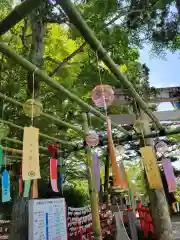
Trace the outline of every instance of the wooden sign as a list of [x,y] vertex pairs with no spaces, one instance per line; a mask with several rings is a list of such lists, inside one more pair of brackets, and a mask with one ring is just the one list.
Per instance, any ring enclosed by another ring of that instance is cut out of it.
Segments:
[[149,184],[152,189],[159,189],[163,188],[162,182],[160,174],[157,163],[156,157],[152,147],[150,146],[145,146],[147,147],[140,148],[140,151],[142,156],[142,160],[144,165],[148,180]]

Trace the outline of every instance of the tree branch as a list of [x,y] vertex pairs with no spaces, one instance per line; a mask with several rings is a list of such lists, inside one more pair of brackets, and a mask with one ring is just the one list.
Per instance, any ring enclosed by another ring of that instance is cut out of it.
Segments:
[[28,25],[28,20],[26,17],[24,20],[24,26],[22,27],[22,31],[21,40],[23,45],[26,50],[30,50],[29,49],[26,42],[26,33]]
[[[64,63],[61,61],[61,62],[48,56],[49,57],[44,58],[44,61],[49,61],[59,65],[60,64]],[[85,62],[83,62],[69,62],[66,64],[71,65],[81,64]]]
[[83,44],[81,44],[81,46],[68,56],[52,71],[49,75],[51,77],[54,75],[68,63],[76,54],[83,52],[83,49],[86,44],[86,42],[83,42]]

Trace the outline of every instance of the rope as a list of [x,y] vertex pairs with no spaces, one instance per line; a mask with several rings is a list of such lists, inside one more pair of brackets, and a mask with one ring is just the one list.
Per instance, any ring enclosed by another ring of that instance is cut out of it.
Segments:
[[32,76],[33,85],[32,98],[32,102],[31,117],[31,126],[35,125],[34,124],[34,108],[35,94],[34,84],[35,82],[35,73],[38,69],[39,68],[35,68],[35,69]]

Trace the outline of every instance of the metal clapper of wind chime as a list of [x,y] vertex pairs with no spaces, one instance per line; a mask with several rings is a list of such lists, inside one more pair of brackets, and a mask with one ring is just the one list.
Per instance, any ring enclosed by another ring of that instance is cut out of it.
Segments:
[[52,153],[52,158],[50,160],[50,177],[52,190],[55,192],[60,192],[58,191],[57,180],[57,173],[58,159],[57,161],[58,156],[58,152],[59,148],[58,149],[58,144],[49,144],[48,146],[48,150],[51,155]]
[[32,82],[33,86],[32,99],[27,100],[23,106],[23,108],[25,115],[31,118],[31,126],[29,127],[24,127],[23,146],[22,167],[22,177],[25,182],[24,194],[24,197],[29,197],[29,195],[31,184],[31,180],[33,180],[32,189],[32,198],[38,198],[38,179],[41,178],[40,175],[39,153],[39,129],[34,127],[34,117],[39,117],[42,111],[42,106],[40,102],[36,99],[35,98],[34,81],[36,69],[35,70],[32,75]]
[[[4,167],[5,167],[4,171],[3,171],[1,176],[2,190],[2,202],[7,202],[11,200],[10,193],[10,178],[9,173],[6,168],[7,160],[6,151],[4,154],[4,159],[3,156],[3,149],[1,143],[0,145],[0,168],[2,168],[3,164],[3,158],[4,160]],[[9,127],[1,123],[0,126],[0,141],[8,135],[9,131]],[[2,113],[2,121],[4,117],[4,102],[3,100]]]

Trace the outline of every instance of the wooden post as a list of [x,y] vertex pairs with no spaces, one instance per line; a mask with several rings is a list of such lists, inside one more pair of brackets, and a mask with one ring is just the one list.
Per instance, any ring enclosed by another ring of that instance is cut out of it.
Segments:
[[[93,161],[92,162],[91,148],[88,146],[86,146],[87,162],[87,168],[88,178],[89,190],[91,207],[92,217],[92,227],[95,240],[101,240],[101,230],[99,214],[98,198],[98,194],[96,188],[96,183],[95,179]],[[85,138],[89,131],[88,125],[87,114],[85,113],[82,114],[83,122],[83,128],[85,132]]]
[[[153,222],[155,230],[156,239],[161,240],[173,240],[172,230],[172,226],[168,207],[164,191],[164,189],[160,190],[158,189],[154,190],[152,189],[148,189],[148,193],[150,201],[150,205]],[[143,124],[143,128],[144,134],[149,134],[150,132],[149,122],[146,114],[141,110],[140,111],[141,120],[143,120],[146,122]],[[151,146],[153,146],[153,140],[154,139],[150,138],[145,140],[145,144]]]

